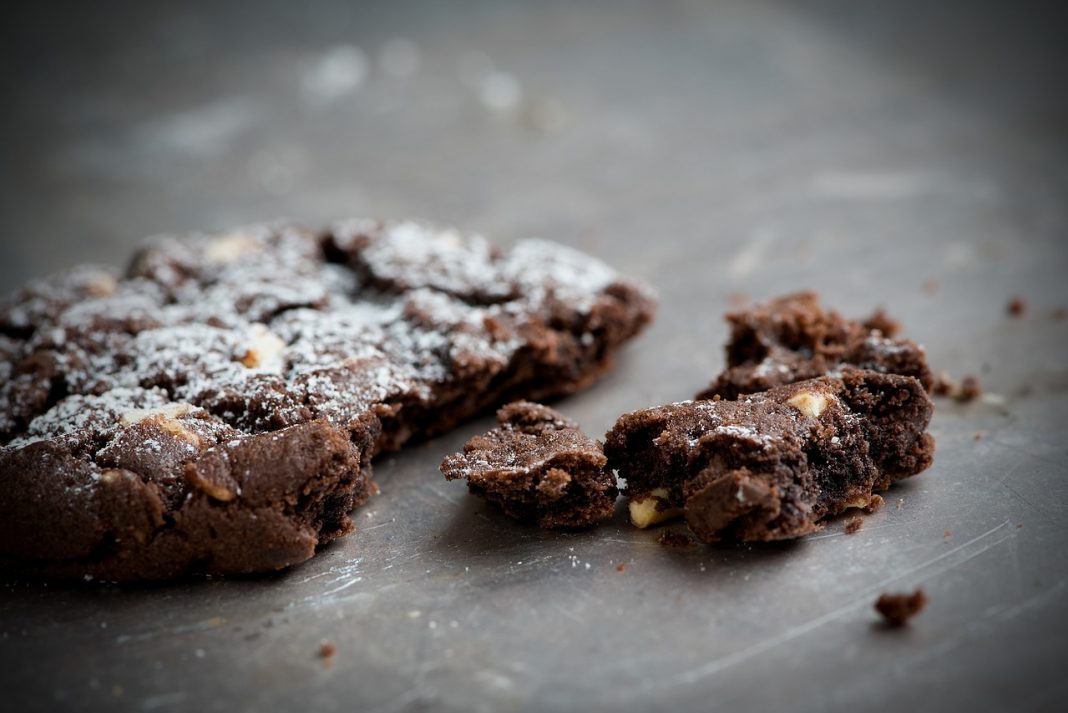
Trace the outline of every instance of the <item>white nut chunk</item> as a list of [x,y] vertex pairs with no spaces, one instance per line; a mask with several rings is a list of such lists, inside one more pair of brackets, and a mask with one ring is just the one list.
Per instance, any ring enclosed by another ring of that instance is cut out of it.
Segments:
[[632,498],[629,503],[629,511],[632,524],[638,528],[643,529],[681,516],[683,511],[679,508],[661,506],[667,502],[668,494],[667,489],[657,488],[641,498]]
[[88,292],[95,297],[106,297],[112,295],[115,291],[117,287],[117,280],[112,276],[106,273],[102,273],[93,277],[87,284]]
[[224,264],[233,262],[246,253],[259,248],[257,242],[250,236],[240,233],[231,233],[212,240],[205,248],[205,256],[211,263]]
[[249,368],[265,368],[271,365],[276,360],[286,347],[286,343],[262,324],[256,323],[251,326],[250,335],[250,341],[248,349],[240,361],[243,365]]
[[145,409],[133,408],[123,411],[119,416],[120,424],[124,427],[129,427],[149,418],[157,418],[173,420],[181,417],[187,414],[195,408],[192,404],[182,402],[166,404],[157,408]]
[[826,395],[820,393],[801,391],[786,401],[788,404],[796,408],[804,416],[810,418],[818,418],[826,408],[828,403],[828,399]]
[[201,440],[198,435],[184,426],[178,419],[187,414],[196,408],[191,404],[181,402],[168,404],[154,409],[128,409],[119,415],[120,424],[125,428],[132,426],[147,420],[152,420],[162,429],[183,440],[195,446],[200,446]]

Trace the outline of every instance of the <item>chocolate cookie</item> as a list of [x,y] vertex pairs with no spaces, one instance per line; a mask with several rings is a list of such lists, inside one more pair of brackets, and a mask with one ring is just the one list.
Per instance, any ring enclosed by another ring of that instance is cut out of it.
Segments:
[[895,337],[900,325],[880,310],[864,321],[847,320],[834,311],[821,309],[817,293],[801,291],[725,315],[732,331],[726,349],[727,369],[694,398],[707,399],[717,396],[728,399],[798,381],[831,374],[844,365],[888,373],[916,377],[929,392],[934,382],[922,347],[909,340]]
[[222,234],[148,240],[121,277],[108,269],[83,267],[28,285],[0,308],[0,552],[5,567],[60,576],[92,576],[112,579],[165,578],[193,572],[232,573],[278,569],[311,557],[316,547],[353,529],[347,513],[374,490],[369,462],[377,452],[442,431],[494,405],[520,397],[549,398],[581,389],[609,367],[613,353],[650,321],[654,303],[649,291],[583,254],[552,243],[526,240],[505,251],[476,236],[414,222],[347,221],[319,233],[284,224],[254,226]]
[[447,480],[466,478],[470,491],[500,506],[508,515],[549,529],[587,527],[612,516],[618,493],[613,476],[605,471],[606,459],[600,444],[583,433],[576,424],[552,409],[535,403],[520,401],[501,408],[497,413],[498,427],[466,442],[463,452],[446,457],[440,467]]
[[821,520],[850,508],[870,506],[875,491],[885,490],[895,480],[914,475],[931,465],[934,441],[925,431],[933,411],[931,402],[918,379],[844,367],[840,378],[823,377],[780,387],[734,401],[714,400],[682,402],[623,415],[606,436],[605,451],[609,463],[627,483],[632,519],[638,526],[647,526],[675,514],[682,513],[695,534],[706,543],[725,538],[749,541],[794,538],[816,530]]

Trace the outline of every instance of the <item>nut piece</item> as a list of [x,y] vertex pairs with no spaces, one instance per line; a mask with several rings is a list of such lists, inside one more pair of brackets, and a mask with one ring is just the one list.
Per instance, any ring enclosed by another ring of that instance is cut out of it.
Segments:
[[124,411],[119,415],[120,424],[124,427],[129,427],[149,418],[160,417],[165,420],[174,420],[187,414],[197,407],[188,403],[178,402],[151,409],[139,409],[135,408]]
[[260,368],[274,361],[286,347],[286,343],[279,337],[273,333],[263,324],[258,323],[251,325],[251,339],[248,351],[239,361],[248,368]]
[[119,469],[108,468],[102,471],[98,476],[98,480],[104,483],[109,484],[124,478],[128,477],[127,472]]
[[657,488],[641,499],[631,499],[629,503],[629,511],[632,524],[638,528],[643,529],[681,516],[683,512],[681,508],[667,507],[660,507],[667,504],[668,491],[662,488]]
[[846,509],[852,508],[865,509],[872,505],[873,497],[878,497],[869,494],[859,493],[851,500],[844,504]]
[[117,286],[117,281],[113,276],[105,273],[101,273],[90,280],[87,284],[88,293],[95,297],[107,297],[114,293]]
[[223,502],[228,502],[234,500],[236,496],[235,492],[221,483],[215,482],[206,477],[195,469],[187,467],[187,482],[194,487],[200,490],[216,501]]
[[809,418],[818,418],[827,407],[828,399],[824,394],[801,391],[786,401],[788,404],[798,409],[801,414]]
[[119,415],[120,424],[125,428],[147,421],[152,421],[160,428],[198,448],[202,445],[201,438],[194,432],[185,427],[178,419],[196,408],[191,404],[180,402],[165,405],[154,409],[130,409]]
[[241,233],[232,233],[217,238],[208,244],[205,250],[205,257],[211,262],[218,264],[224,264],[233,262],[246,253],[260,248],[253,238]]

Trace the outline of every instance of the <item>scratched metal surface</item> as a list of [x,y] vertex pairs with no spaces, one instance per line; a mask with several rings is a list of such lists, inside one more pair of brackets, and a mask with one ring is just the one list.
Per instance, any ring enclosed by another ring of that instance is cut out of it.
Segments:
[[[992,398],[969,406],[940,403],[933,425],[939,448],[933,469],[889,493],[888,506],[848,537],[838,521],[798,544],[667,550],[622,520],[586,534],[549,534],[513,524],[436,474],[438,460],[489,423],[484,420],[378,463],[382,493],[355,515],[360,532],[278,576],[133,589],[93,585],[73,588],[4,580],[0,602],[0,684],[8,710],[755,710],[782,709],[1043,710],[1068,693],[1061,667],[1068,651],[1068,570],[1066,563],[1068,324],[1050,313],[1067,303],[1068,172],[1062,19],[1038,7],[935,4],[747,3],[581,6],[558,4],[397,5],[375,10],[322,3],[262,3],[254,14],[202,3],[44,9],[5,21],[2,204],[3,288],[77,260],[120,261],[136,238],[156,231],[213,228],[280,215],[315,221],[341,215],[428,216],[505,239],[537,234],[579,246],[658,286],[664,300],[659,320],[602,382],[559,406],[596,434],[626,410],[689,396],[721,366],[722,314],[732,292],[761,296],[810,286],[853,315],[884,303],[928,349],[934,366],[980,375]],[[930,607],[903,632],[879,629],[870,606],[878,592],[920,586],[930,595]],[[1011,321],[1003,307],[1013,293],[1029,300],[1028,315]],[[316,654],[324,638],[338,648],[328,669]]]

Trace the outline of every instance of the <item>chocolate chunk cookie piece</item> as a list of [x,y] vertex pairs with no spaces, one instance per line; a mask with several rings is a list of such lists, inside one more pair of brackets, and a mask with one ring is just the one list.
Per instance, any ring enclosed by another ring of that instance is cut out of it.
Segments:
[[781,385],[834,373],[844,365],[888,373],[916,377],[929,392],[934,382],[922,347],[909,340],[896,337],[899,324],[880,310],[864,321],[847,320],[833,310],[823,310],[815,292],[802,292],[784,296],[726,315],[732,333],[726,349],[727,368],[711,385],[697,395],[696,399],[708,399],[717,395],[728,400]]
[[794,538],[817,530],[821,520],[852,507],[868,507],[877,491],[885,490],[893,481],[919,473],[932,462],[934,441],[925,431],[931,417],[932,403],[916,378],[845,367],[840,377],[823,377],[776,388],[734,401],[716,400],[690,401],[639,411],[622,416],[606,437],[605,452],[609,463],[627,483],[632,517],[639,526],[650,524],[673,512],[681,512],[698,538],[710,543],[722,538],[749,541]]
[[535,403],[519,401],[501,408],[497,413],[498,427],[483,435],[472,438],[465,444],[463,452],[446,457],[440,469],[448,480],[466,478],[470,491],[500,506],[508,515],[549,529],[587,527],[612,516],[618,492],[612,475],[605,471],[606,460],[600,444],[583,433],[576,424],[552,409]]
[[0,501],[0,539],[4,564],[48,576],[83,576],[117,580],[170,578],[190,572],[237,573],[276,569],[311,558],[318,546],[352,530],[348,513],[369,496],[372,485],[366,465],[368,438],[362,444],[326,421],[313,421],[270,433],[244,434],[190,404],[164,403],[162,394],[130,392],[65,401],[77,415],[67,420],[37,426],[37,439],[0,452],[0,467],[6,494]]
[[609,366],[614,353],[652,318],[653,300],[648,290],[588,256],[548,242],[524,241],[504,250],[479,237],[415,222],[346,221],[319,232],[279,223],[245,227],[216,235],[151,238],[135,255],[124,277],[98,268],[79,268],[33,283],[0,305],[0,567],[62,576],[152,580],[199,572],[228,573],[278,569],[312,556],[317,546],[351,530],[347,512],[372,492],[370,460],[375,454],[436,433],[512,398],[559,396],[583,387]]

